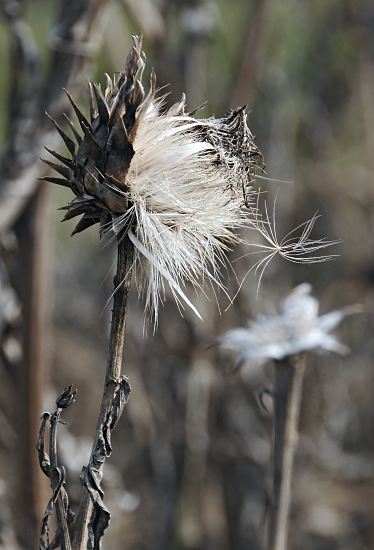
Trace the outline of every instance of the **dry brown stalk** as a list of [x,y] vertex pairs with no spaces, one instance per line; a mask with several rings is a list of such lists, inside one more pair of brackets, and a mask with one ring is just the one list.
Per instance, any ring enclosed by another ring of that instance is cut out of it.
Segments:
[[105,377],[101,406],[97,425],[96,434],[88,466],[83,469],[81,478],[84,485],[80,506],[75,523],[75,530],[73,544],[74,550],[81,550],[92,547],[97,548],[101,538],[108,524],[110,516],[102,500],[103,492],[100,486],[105,460],[111,453],[111,431],[117,422],[128,399],[130,388],[126,378],[121,375],[123,350],[125,339],[128,294],[131,281],[131,270],[133,262],[133,247],[128,238],[121,235],[118,239],[117,271],[114,280],[115,291],[113,305],[108,360]]
[[[117,423],[128,400],[130,389],[127,379],[121,374],[126,324],[128,294],[131,282],[131,274],[133,262],[133,245],[122,232],[118,237],[118,246],[117,269],[114,279],[114,296],[107,366],[105,376],[102,398],[95,437],[89,462],[83,469],[81,477],[84,487],[78,512],[72,529],[73,539],[71,543],[69,528],[71,517],[67,495],[63,486],[65,479],[64,469],[58,466],[57,455],[57,427],[63,407],[57,399],[58,408],[52,416],[47,413],[43,414],[38,444],[39,461],[41,468],[50,479],[53,494],[43,517],[40,548],[46,548],[43,544],[48,535],[48,520],[56,504],[57,529],[55,539],[63,550],[85,550],[89,548],[100,548],[100,541],[109,523],[110,514],[104,504],[101,483],[105,461],[112,451],[111,440],[111,433]],[[44,452],[45,427],[49,418],[50,424],[50,459]]]
[[302,386],[305,367],[305,355],[296,355],[275,363],[274,368],[274,423],[273,432],[274,436],[273,459],[273,483],[272,502],[269,523],[267,550],[287,550],[288,521],[291,498],[291,486],[295,449],[298,437],[298,425],[302,392]]

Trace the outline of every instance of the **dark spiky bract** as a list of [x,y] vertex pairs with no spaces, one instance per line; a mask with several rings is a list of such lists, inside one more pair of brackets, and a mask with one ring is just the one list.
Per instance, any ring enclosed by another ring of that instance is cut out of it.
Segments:
[[144,97],[144,91],[140,82],[136,77],[143,67],[139,40],[135,39],[134,45],[128,57],[125,72],[113,81],[107,76],[107,86],[104,95],[97,83],[90,83],[91,101],[91,120],[89,121],[77,106],[70,94],[66,93],[76,115],[83,134],[81,138],[70,119],[68,122],[76,139],[78,148],[60,127],[53,121],[72,156],[71,160],[53,151],[48,151],[63,164],[58,165],[45,161],[64,178],[60,179],[46,177],[48,181],[70,187],[77,197],[67,206],[64,221],[83,215],[73,233],[77,233],[99,222],[102,226],[111,220],[111,216],[126,212],[128,205],[127,197],[123,193],[126,189],[126,174],[134,153],[130,138],[135,126],[135,113]]

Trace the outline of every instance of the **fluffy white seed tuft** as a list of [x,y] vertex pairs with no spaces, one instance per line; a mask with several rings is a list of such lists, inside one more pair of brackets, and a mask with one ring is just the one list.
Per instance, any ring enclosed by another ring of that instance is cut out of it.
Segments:
[[[187,302],[181,288],[186,280],[197,288],[204,278],[220,283],[219,264],[232,244],[238,241],[237,229],[249,223],[248,212],[244,205],[243,194],[234,183],[242,176],[242,170],[237,159],[230,157],[224,149],[220,151],[221,163],[217,165],[217,148],[203,139],[202,128],[208,131],[214,123],[195,119],[187,115],[174,115],[169,112],[162,114],[158,102],[152,102],[143,113],[139,121],[133,145],[135,153],[129,168],[126,180],[130,205],[129,210],[115,221],[115,226],[118,231],[129,224],[129,217],[134,223],[134,244],[136,248],[136,279],[140,291],[145,293],[147,309],[152,312],[156,321],[158,314],[160,295],[164,289],[164,278],[168,281],[177,301]],[[254,192],[247,188],[247,201]]]

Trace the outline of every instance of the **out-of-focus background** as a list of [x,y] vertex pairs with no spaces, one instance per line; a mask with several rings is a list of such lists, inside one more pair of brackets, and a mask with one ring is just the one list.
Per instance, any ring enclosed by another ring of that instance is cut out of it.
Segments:
[[[45,108],[59,117],[68,107],[60,90],[66,85],[85,106],[88,77],[103,81],[105,74],[121,70],[131,44],[131,33],[143,33],[147,62],[144,84],[153,65],[168,104],[186,92],[190,110],[208,100],[197,116],[221,116],[231,107],[247,104],[249,125],[265,158],[268,177],[278,181],[257,180],[270,205],[276,202],[278,232],[283,235],[318,211],[321,215],[313,236],[342,241],[331,251],[339,256],[329,263],[301,266],[276,258],[266,269],[258,295],[256,274],[249,274],[233,305],[226,312],[227,298],[208,289],[206,298],[189,292],[206,320],[202,324],[187,311],[182,319],[171,296],[167,295],[156,332],[143,333],[143,304],[132,289],[124,369],[132,385],[131,398],[113,437],[113,455],[106,465],[104,480],[105,498],[113,520],[103,543],[107,550],[261,550],[264,546],[265,522],[269,504],[272,417],[258,405],[258,391],[271,385],[271,366],[228,374],[227,368],[235,359],[207,349],[207,345],[227,328],[242,325],[259,312],[275,312],[282,296],[296,284],[307,281],[313,285],[323,311],[361,302],[366,313],[346,321],[339,337],[352,348],[348,357],[309,356],[303,396],[300,440],[297,453],[290,531],[290,549],[319,550],[361,550],[374,548],[374,409],[373,405],[374,227],[374,4],[369,0],[234,0],[168,0],[66,1],[34,0],[26,3],[3,1],[0,34],[0,124],[3,152],[0,162],[0,328],[1,342],[0,429],[0,549],[35,549],[40,516],[49,496],[48,480],[37,471],[35,447],[40,412],[52,408],[56,392],[70,382],[79,388],[77,403],[66,414],[67,425],[60,429],[61,458],[66,467],[73,508],[79,497],[79,473],[88,456],[94,430],[106,360],[107,345],[115,249],[99,240],[96,227],[71,239],[72,222],[58,224],[63,214],[56,210],[72,199],[69,191],[35,184],[36,177],[46,175],[46,169],[38,160],[42,146],[60,147],[43,112]],[[256,260],[239,247],[229,255],[240,280]],[[230,272],[224,280],[232,295],[238,285]]]

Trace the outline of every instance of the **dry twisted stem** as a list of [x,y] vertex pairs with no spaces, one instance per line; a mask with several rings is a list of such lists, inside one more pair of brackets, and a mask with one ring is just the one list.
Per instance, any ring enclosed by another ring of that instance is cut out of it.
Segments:
[[[122,359],[125,334],[128,290],[130,286],[133,251],[132,245],[124,235],[118,237],[118,248],[117,271],[114,281],[115,288],[119,287],[114,297],[108,359],[102,400],[94,443],[88,465],[83,468],[81,477],[84,487],[81,502],[73,527],[73,540],[71,541],[69,525],[73,519],[68,502],[67,494],[63,486],[65,479],[65,470],[57,464],[57,428],[62,410],[73,402],[75,394],[70,387],[64,390],[57,400],[57,409],[53,415],[44,413],[37,445],[40,467],[51,480],[53,493],[43,517],[40,541],[41,550],[60,545],[63,550],[83,550],[100,548],[101,541],[110,519],[110,514],[103,501],[104,494],[101,486],[101,482],[105,460],[112,453],[111,434],[121,415],[130,393],[130,387],[126,378],[121,375]],[[54,541],[49,542],[48,523],[56,503],[58,529]],[[44,449],[45,426],[50,420],[50,459]]]
[[[75,400],[76,390],[72,390],[72,386],[68,386],[58,396],[56,402],[57,408],[53,414],[45,413],[42,415],[37,447],[40,468],[43,472],[50,480],[52,492],[52,496],[49,501],[43,516],[39,541],[39,546],[40,550],[46,550],[60,546],[62,550],[72,550],[69,529],[69,524],[73,519],[73,515],[70,509],[68,496],[64,487],[66,476],[65,468],[58,463],[57,440],[57,430],[58,424],[62,422],[61,417],[63,410],[73,404]],[[52,542],[49,541],[49,520],[56,507],[57,528],[55,536]],[[45,436],[46,426],[48,422],[50,426],[49,431],[49,456],[45,450]]]
[[80,505],[75,524],[75,531],[73,543],[73,548],[77,550],[100,548],[100,541],[109,522],[110,514],[103,502],[103,492],[101,486],[101,482],[105,460],[111,453],[111,433],[119,419],[129,396],[130,388],[126,378],[121,375],[122,359],[125,336],[127,305],[127,301],[131,280],[131,270],[133,259],[133,251],[132,244],[123,235],[119,237],[118,246],[117,272],[113,282],[117,291],[114,296],[108,360],[105,378],[102,400],[95,438],[88,466],[83,468],[81,478],[84,488]]

